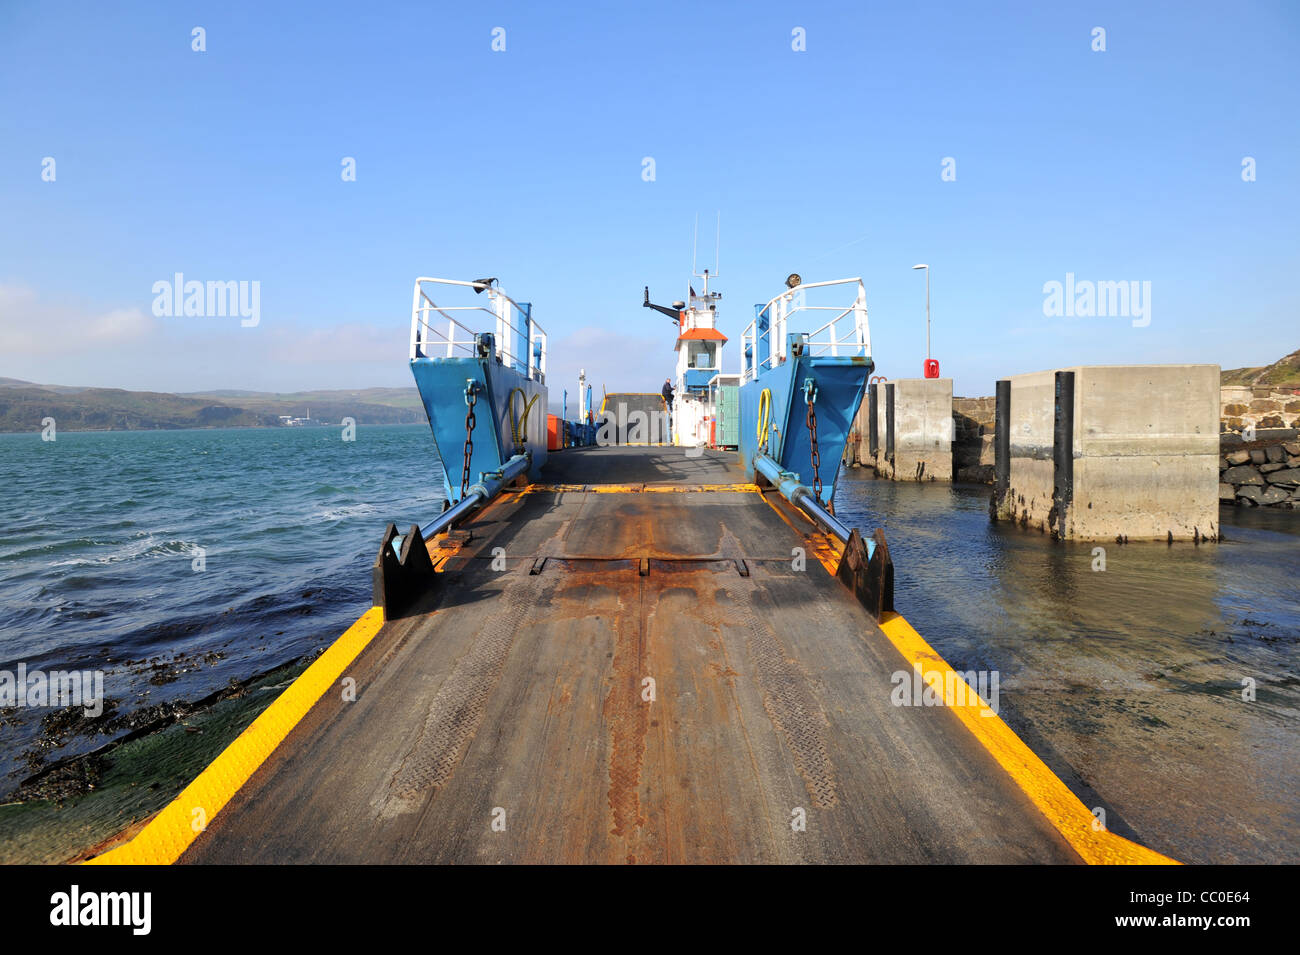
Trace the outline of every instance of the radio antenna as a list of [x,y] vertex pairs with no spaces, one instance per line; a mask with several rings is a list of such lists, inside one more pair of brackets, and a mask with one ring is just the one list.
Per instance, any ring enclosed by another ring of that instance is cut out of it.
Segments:
[[692,275],[696,274],[696,270],[698,243],[698,212],[695,217],[695,221],[693,238],[692,261]]
[[707,268],[703,274],[696,270],[698,241],[698,212],[696,216],[695,233],[695,247],[693,251],[692,266],[692,274],[697,277],[704,278],[716,278],[720,272],[720,209],[717,214],[717,222],[715,240],[715,268],[710,272]]
[[717,211],[717,224],[715,244],[715,264],[714,277],[716,278],[720,273],[720,210]]

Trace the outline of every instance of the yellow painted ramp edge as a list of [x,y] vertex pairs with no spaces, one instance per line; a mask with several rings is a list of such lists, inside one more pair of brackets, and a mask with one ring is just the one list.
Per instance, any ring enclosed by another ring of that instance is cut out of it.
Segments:
[[382,608],[372,606],[313,663],[189,785],[129,842],[90,860],[85,864],[169,864],[175,862],[323,695],[339,680],[343,673],[383,626]]
[[[946,708],[951,709],[1087,864],[1179,864],[1177,861],[1108,831],[1094,828],[1095,817],[1042,760],[970,689],[964,700],[945,699]],[[880,628],[912,667],[921,671],[923,680],[941,696],[961,678],[933,648],[898,613],[885,613]]]

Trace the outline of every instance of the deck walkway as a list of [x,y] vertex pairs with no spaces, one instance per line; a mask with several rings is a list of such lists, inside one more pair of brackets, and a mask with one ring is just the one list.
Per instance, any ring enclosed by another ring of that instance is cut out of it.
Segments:
[[[551,455],[543,485],[503,494],[470,522],[471,540],[443,562],[440,584],[420,613],[387,623],[346,671],[357,683],[355,702],[328,691],[185,852],[183,862],[604,862],[1078,862],[1062,836],[949,709],[893,706],[891,675],[909,667],[878,626],[814,555],[827,544],[813,525],[778,496],[747,486],[733,456],[707,452],[693,459],[677,448],[624,447],[577,450]],[[792,566],[795,547],[808,553],[805,569]]]

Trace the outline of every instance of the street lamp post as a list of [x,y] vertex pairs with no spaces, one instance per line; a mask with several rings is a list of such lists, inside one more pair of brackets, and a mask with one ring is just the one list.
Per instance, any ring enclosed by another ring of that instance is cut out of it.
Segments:
[[920,269],[925,270],[926,276],[926,307],[927,329],[927,363],[930,359],[931,352],[930,341],[930,289],[929,268],[928,264],[919,264],[912,266],[913,270]]

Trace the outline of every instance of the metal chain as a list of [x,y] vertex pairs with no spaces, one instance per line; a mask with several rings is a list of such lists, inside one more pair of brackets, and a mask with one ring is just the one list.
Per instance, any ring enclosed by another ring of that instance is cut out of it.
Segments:
[[472,433],[476,424],[475,407],[477,399],[477,393],[476,384],[472,381],[468,384],[465,394],[467,409],[465,424],[466,428],[466,439],[464,445],[464,458],[461,488],[461,500],[468,494],[471,462],[473,448]]
[[810,438],[810,453],[813,472],[813,486],[814,494],[820,504],[822,496],[822,482],[820,476],[820,456],[819,452],[816,415],[815,411],[816,387],[812,379],[808,379],[805,383],[805,396],[807,407],[806,423]]

